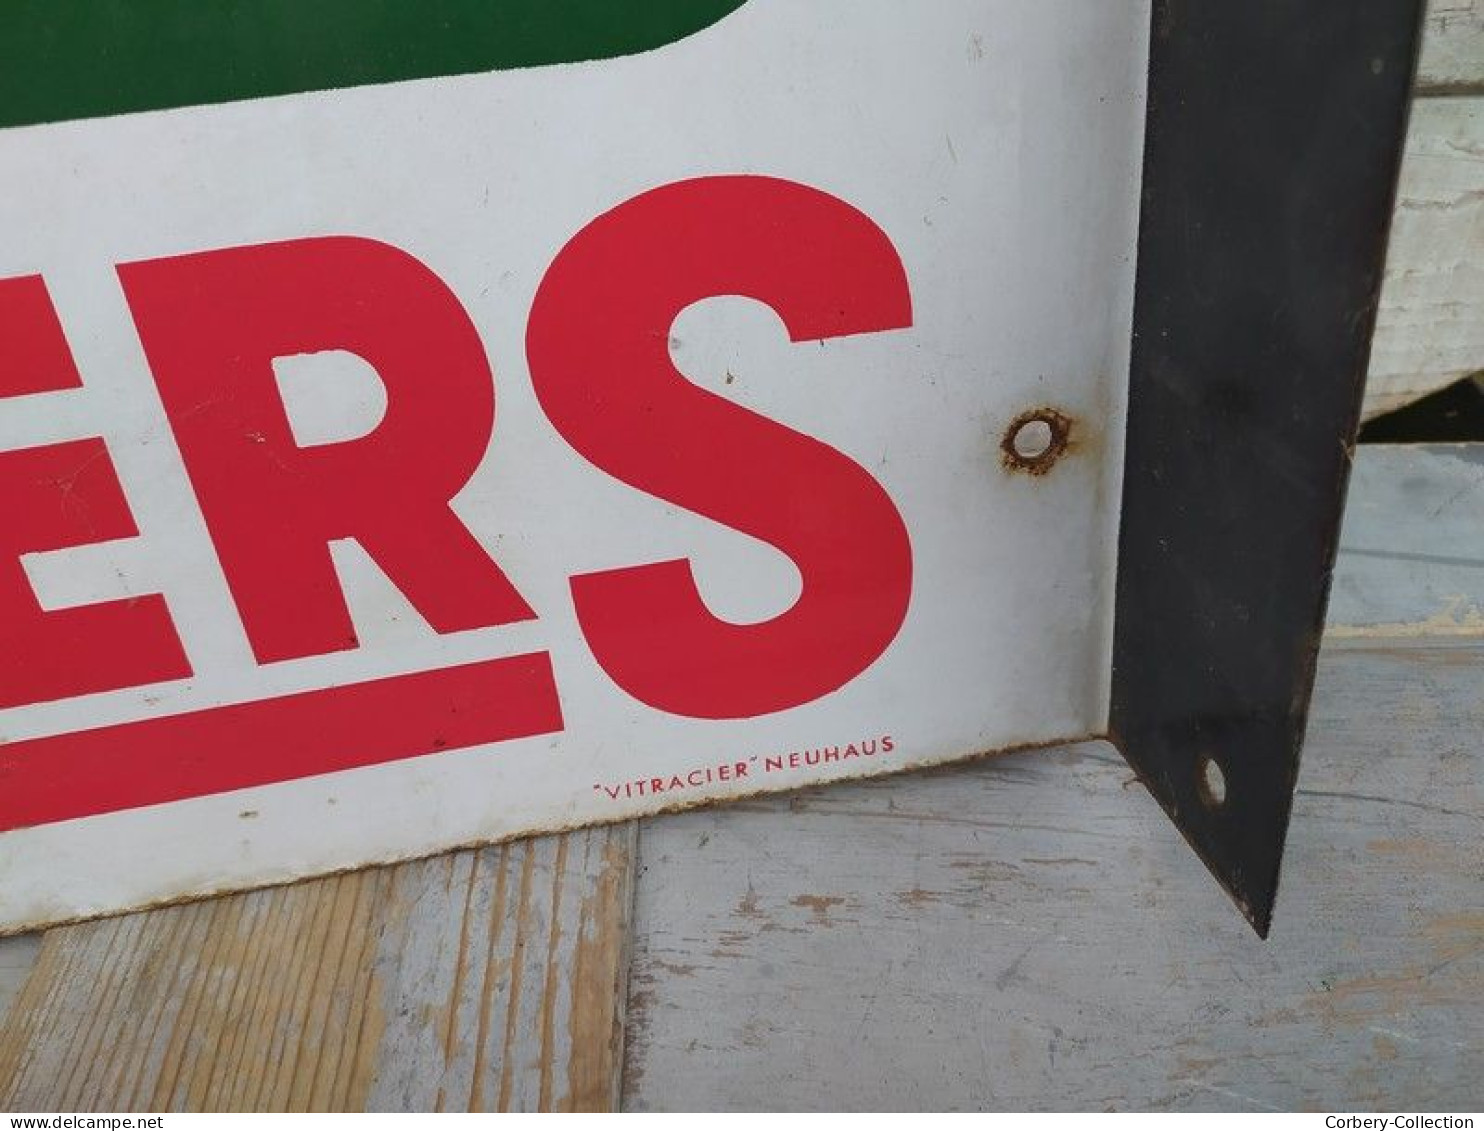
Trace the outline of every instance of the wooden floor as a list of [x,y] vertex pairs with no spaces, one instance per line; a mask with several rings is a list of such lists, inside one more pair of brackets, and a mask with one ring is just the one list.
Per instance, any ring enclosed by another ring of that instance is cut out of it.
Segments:
[[0,1110],[224,1108],[531,1109],[848,1108],[1477,1109],[1484,1065],[1484,452],[1462,447],[1364,449],[1358,458],[1273,938],[1258,942],[1111,748],[1089,744],[537,840],[69,928],[0,944],[0,1008],[26,980],[0,1029]]

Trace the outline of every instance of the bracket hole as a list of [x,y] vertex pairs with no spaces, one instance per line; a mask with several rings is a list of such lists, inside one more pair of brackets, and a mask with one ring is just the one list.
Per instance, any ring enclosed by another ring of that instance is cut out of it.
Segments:
[[1033,460],[1042,457],[1051,447],[1053,440],[1052,426],[1044,419],[1034,418],[1023,423],[1013,434],[1012,441],[1016,454],[1023,459]]
[[1224,805],[1227,797],[1227,784],[1225,775],[1219,763],[1208,755],[1202,758],[1199,768],[1198,787],[1202,802],[1209,809],[1216,809]]
[[1021,414],[1010,424],[1001,442],[1002,460],[1007,469],[1038,475],[1047,471],[1066,449],[1071,427],[1071,419],[1052,408],[1037,408]]

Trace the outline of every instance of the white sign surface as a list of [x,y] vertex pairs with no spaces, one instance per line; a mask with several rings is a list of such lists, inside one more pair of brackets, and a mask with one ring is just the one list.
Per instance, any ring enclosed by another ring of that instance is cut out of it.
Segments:
[[[486,841],[1080,736],[1105,725],[1147,46],[1148,4],[1073,0],[753,1],[695,37],[626,58],[0,130],[0,326],[25,329],[0,359],[0,492],[6,517],[0,711],[0,929],[13,929]],[[1001,441],[1026,413],[1065,428],[1066,447],[1042,475],[1014,465]]]

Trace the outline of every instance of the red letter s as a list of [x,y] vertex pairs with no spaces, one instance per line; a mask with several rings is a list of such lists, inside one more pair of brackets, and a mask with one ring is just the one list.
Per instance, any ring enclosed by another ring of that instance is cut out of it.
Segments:
[[723,176],[684,181],[644,193],[591,222],[558,254],[537,292],[528,327],[527,350],[534,388],[548,417],[565,439],[594,465],[631,486],[765,541],[793,559],[803,578],[802,595],[788,611],[759,625],[728,624],[708,612],[685,559],[579,575],[570,582],[580,626],[600,666],[625,691],[653,707],[704,719],[745,717],[792,708],[831,693],[865,670],[890,644],[905,618],[911,587],[911,550],[906,528],[893,502],[875,479],[841,452],[696,386],[677,373],[668,354],[669,329],[683,309],[704,298],[734,294],[763,302],[779,314],[795,343],[910,326],[911,298],[901,261],[886,235],[863,213],[826,193],[791,182],[758,176]]

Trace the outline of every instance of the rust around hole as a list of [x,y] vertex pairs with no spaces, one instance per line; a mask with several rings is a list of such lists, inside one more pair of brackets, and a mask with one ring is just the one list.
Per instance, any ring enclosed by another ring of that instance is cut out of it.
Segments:
[[1028,410],[1018,415],[1007,428],[1001,442],[1001,460],[1007,470],[1035,475],[1045,474],[1068,448],[1073,423],[1070,417],[1056,409],[1042,406]]

